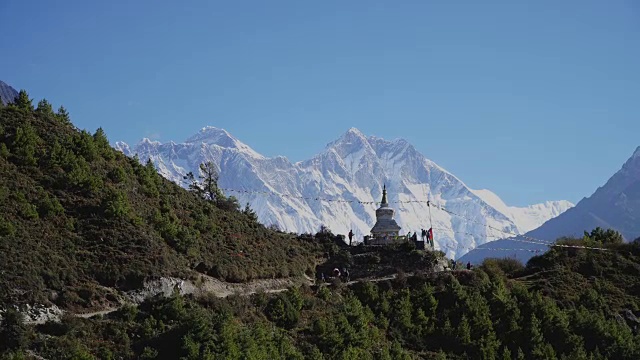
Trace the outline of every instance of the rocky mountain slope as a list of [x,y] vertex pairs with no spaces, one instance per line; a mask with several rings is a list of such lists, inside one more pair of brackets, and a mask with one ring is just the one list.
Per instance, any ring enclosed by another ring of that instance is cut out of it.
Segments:
[[[638,147],[631,157],[627,160],[620,170],[613,175],[603,186],[598,188],[590,197],[582,199],[577,205],[526,234],[527,236],[546,241],[554,241],[561,237],[582,237],[584,233],[598,227],[605,229],[613,229],[619,231],[628,242],[640,237],[640,147]],[[460,260],[478,263],[487,257],[502,257],[507,256],[516,257],[522,261],[526,261],[538,252],[545,251],[549,246],[524,243],[516,240],[506,239],[484,245],[474,250]]]
[[[164,177],[183,184],[183,176],[190,171],[196,173],[200,162],[213,161],[221,172],[219,184],[227,194],[236,196],[242,204],[249,202],[263,224],[276,225],[286,231],[315,233],[323,223],[336,233],[346,234],[352,228],[358,240],[368,234],[375,221],[376,202],[380,201],[383,183],[388,187],[390,205],[396,209],[396,218],[404,233],[431,227],[427,204],[413,201],[430,201],[464,217],[456,217],[435,208],[430,212],[437,246],[451,257],[460,256],[476,246],[505,236],[530,230],[573,205],[565,201],[540,204],[525,208],[508,207],[493,192],[471,190],[460,180],[421,154],[408,142],[401,139],[392,141],[364,135],[354,127],[331,143],[321,153],[306,161],[292,163],[284,157],[266,158],[222,129],[206,127],[182,143],[160,143],[144,139],[133,148],[122,142],[116,143],[116,148],[131,156],[137,154],[143,163],[150,158]],[[486,225],[499,229],[506,233],[490,229]]]
[[596,190],[590,197],[583,199],[572,209],[554,219],[548,221],[538,228],[528,233],[527,235],[547,240],[554,240],[561,236],[576,236],[581,237],[584,231],[598,227],[615,229],[620,232],[627,241],[640,237],[640,147],[638,147],[633,154],[625,163],[620,170],[613,175],[604,185]]
[[18,91],[2,81],[0,81],[0,100],[1,100],[3,104],[8,104],[9,102],[13,102],[14,100],[18,95]]

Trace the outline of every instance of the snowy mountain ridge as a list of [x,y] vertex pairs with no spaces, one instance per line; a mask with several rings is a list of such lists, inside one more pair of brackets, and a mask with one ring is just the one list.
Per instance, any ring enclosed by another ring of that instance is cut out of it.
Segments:
[[[199,164],[208,161],[215,163],[220,173],[219,184],[220,188],[251,192],[225,192],[237,197],[242,205],[248,201],[262,223],[277,226],[285,231],[315,233],[321,225],[326,225],[335,233],[345,234],[352,228],[358,240],[368,233],[375,223],[375,205],[360,202],[378,202],[381,198],[383,184],[387,185],[389,201],[396,212],[395,217],[404,234],[433,226],[437,247],[452,257],[458,257],[479,245],[495,239],[506,237],[508,233],[524,233],[573,206],[567,201],[548,202],[523,208],[509,207],[495,194],[487,190],[472,190],[459,179],[421,154],[407,140],[399,139],[391,141],[372,136],[366,136],[357,129],[351,128],[335,141],[329,143],[322,152],[310,159],[294,163],[281,156],[270,158],[263,156],[222,129],[208,126],[182,143],[163,143],[144,139],[133,147],[121,142],[116,143],[115,147],[129,156],[138,155],[141,162],[151,159],[163,176],[182,185],[183,176],[190,171],[197,173]],[[464,217],[453,216],[436,208],[431,208],[431,218],[426,203],[408,202],[417,200],[428,200]],[[490,229],[486,225],[502,229],[506,234]],[[317,198],[341,200],[339,201],[314,200]]]
[[506,205],[496,194],[486,189],[481,190],[470,190],[490,205],[511,219],[517,225],[519,232],[523,234],[538,227],[546,221],[559,215],[570,208],[574,206],[571,202],[565,200],[555,201],[548,201],[538,204],[530,205],[526,207],[515,207]]

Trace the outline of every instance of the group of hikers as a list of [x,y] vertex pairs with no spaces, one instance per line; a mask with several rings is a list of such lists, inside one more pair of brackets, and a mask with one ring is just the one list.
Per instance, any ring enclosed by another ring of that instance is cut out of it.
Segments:
[[[346,282],[350,282],[350,277],[348,269],[345,267],[342,272],[337,268],[334,268],[331,275],[333,275],[328,279],[335,278],[339,278]],[[327,278],[324,273],[325,272],[321,272],[321,279],[323,283],[326,282]]]
[[[452,260],[451,263],[451,270],[456,270],[457,265],[458,265],[456,261],[454,260]],[[467,270],[471,270],[472,266],[473,265],[469,262],[467,262],[466,266]]]
[[[421,229],[421,237],[422,241],[427,243],[432,248],[434,248],[434,243],[432,227],[427,230],[425,229]],[[418,241],[417,232],[414,232],[412,236],[410,231],[407,235],[407,238],[415,242],[417,242]]]

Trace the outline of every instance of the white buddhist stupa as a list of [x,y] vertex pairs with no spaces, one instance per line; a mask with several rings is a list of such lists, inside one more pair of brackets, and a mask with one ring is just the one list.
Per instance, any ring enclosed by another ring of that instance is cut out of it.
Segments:
[[383,194],[380,206],[376,211],[376,222],[371,231],[373,238],[370,244],[375,244],[380,245],[393,243],[396,238],[399,234],[401,228],[394,219],[394,209],[390,208],[387,200],[386,183],[383,187]]

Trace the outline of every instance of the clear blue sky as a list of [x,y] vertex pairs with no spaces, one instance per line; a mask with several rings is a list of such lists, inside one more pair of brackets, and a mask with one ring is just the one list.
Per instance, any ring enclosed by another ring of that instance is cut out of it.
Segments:
[[225,129],[266,156],[284,155],[293,161],[309,158],[352,126],[369,135],[407,139],[426,155],[474,188],[490,188],[511,205],[524,205],[551,199],[581,200],[605,182],[640,144],[640,2],[634,0],[506,1],[295,1],[45,1],[0,0],[0,79],[17,88],[25,88],[36,100],[44,97],[68,108],[77,127],[93,130],[102,125],[112,142],[122,140],[133,144],[145,136],[164,141],[181,141],[207,124]]

